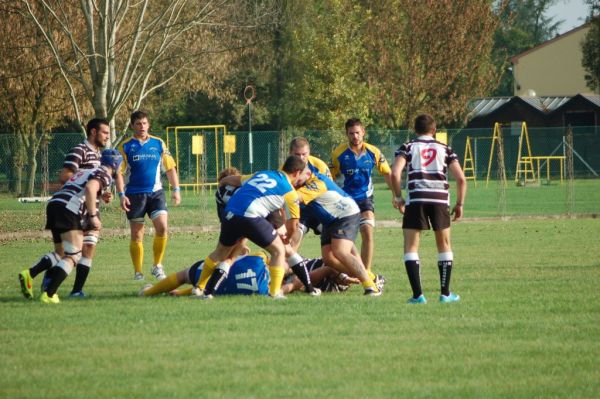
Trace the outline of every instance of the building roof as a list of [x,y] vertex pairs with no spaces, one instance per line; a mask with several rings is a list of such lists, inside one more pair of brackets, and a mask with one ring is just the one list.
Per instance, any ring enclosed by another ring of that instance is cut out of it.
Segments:
[[486,98],[474,100],[469,103],[469,119],[485,116],[494,112],[509,103],[514,102],[522,102],[536,110],[542,113],[547,114],[555,111],[576,98],[581,97],[600,108],[600,94],[578,94],[575,96],[555,96],[533,97],[522,96],[508,97],[498,97]]

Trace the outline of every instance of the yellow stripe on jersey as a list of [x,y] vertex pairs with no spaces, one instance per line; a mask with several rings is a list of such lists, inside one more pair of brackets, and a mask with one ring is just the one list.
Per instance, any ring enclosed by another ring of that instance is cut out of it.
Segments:
[[297,190],[301,203],[308,204],[315,199],[323,194],[327,189],[325,182],[312,175],[302,187]]
[[283,196],[285,203],[286,219],[299,219],[300,216],[299,199],[298,193],[294,189]]
[[308,158],[308,162],[314,167],[316,168],[318,172],[328,177],[332,177],[328,166],[325,162],[318,158],[311,155]]
[[329,166],[332,178],[334,180],[338,178],[341,172],[340,171],[340,165],[339,158],[342,153],[347,149],[348,149],[348,145],[346,144],[341,144],[332,152],[331,157],[331,163]]
[[385,157],[377,147],[368,143],[363,143],[365,148],[371,152],[375,155],[375,159],[376,167],[381,175],[386,175],[391,174],[391,170],[390,166]]
[[163,149],[162,160],[163,167],[165,171],[168,171],[176,167],[176,163],[174,159],[171,155],[164,141],[158,137],[152,136],[160,140],[161,141],[162,149]]
[[127,157],[124,150],[124,145],[132,139],[131,137],[126,139],[119,145],[117,149],[121,153],[123,160],[120,167],[119,172],[119,173],[124,174],[126,173],[128,164]]

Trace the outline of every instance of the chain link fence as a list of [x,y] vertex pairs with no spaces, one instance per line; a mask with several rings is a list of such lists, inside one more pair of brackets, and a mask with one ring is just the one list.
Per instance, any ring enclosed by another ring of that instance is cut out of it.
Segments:
[[[219,170],[232,165],[245,174],[260,170],[278,168],[288,151],[288,143],[293,136],[300,135],[306,136],[311,144],[311,153],[328,162],[333,148],[346,140],[343,131],[280,131],[228,132],[224,129],[192,129],[166,133],[154,133],[164,139],[176,160],[182,184],[192,187],[215,183]],[[58,177],[65,156],[72,147],[82,141],[83,137],[78,133],[53,133],[49,140],[41,143],[35,154],[19,143],[12,134],[0,134],[0,192],[15,195],[41,195],[50,193],[58,189]],[[600,174],[600,126],[572,128],[572,146],[566,141],[568,128],[528,128],[529,152],[525,143],[521,147],[521,155],[540,159],[533,162],[537,175],[538,161],[540,172],[538,178],[555,181],[566,174],[567,165],[563,162],[556,162],[551,159],[543,160],[548,157],[567,157],[570,148],[572,148],[573,167],[572,174],[575,179],[598,178]],[[498,163],[492,148],[494,128],[484,129],[446,130],[448,143],[459,156],[463,165],[468,142],[472,151],[466,155],[472,162],[472,170],[467,170],[467,176],[472,176],[478,181],[484,180],[488,174],[496,178]],[[521,125],[502,127],[504,162],[508,181],[517,180],[517,162],[519,158],[519,140],[523,141]],[[394,151],[403,143],[415,136],[409,130],[368,130],[366,140],[379,148],[390,161],[393,157]],[[198,144],[198,136],[203,137]]]

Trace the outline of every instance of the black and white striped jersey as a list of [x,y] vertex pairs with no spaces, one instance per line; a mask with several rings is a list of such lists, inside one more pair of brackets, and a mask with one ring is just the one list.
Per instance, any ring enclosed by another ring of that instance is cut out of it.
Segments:
[[59,202],[65,204],[65,208],[75,214],[83,215],[85,196],[85,188],[88,181],[95,179],[100,182],[100,188],[97,194],[100,197],[102,190],[110,186],[112,182],[112,178],[108,170],[102,165],[93,169],[82,169],[75,173],[63,186],[60,190],[53,195],[49,202]]
[[240,187],[228,185],[219,186],[215,194],[215,199],[217,207],[217,213],[221,221],[225,207],[229,201],[229,200],[233,195]]
[[422,135],[413,140],[400,146],[395,153],[395,157],[403,157],[406,159],[408,174],[407,188],[408,194],[405,204],[416,203],[442,204],[449,205],[450,200],[448,189],[449,187],[447,175],[447,169],[449,164],[453,162],[458,162],[458,157],[447,145],[437,141],[432,136]]
[[99,149],[94,149],[87,139],[81,143],[73,147],[68,154],[67,154],[63,163],[63,168],[66,168],[76,172],[80,169],[92,169],[100,166],[100,161],[101,153]]

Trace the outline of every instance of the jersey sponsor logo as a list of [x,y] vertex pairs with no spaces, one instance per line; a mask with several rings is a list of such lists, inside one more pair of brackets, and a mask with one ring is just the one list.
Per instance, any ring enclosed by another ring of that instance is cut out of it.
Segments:
[[142,161],[150,159],[151,160],[156,160],[158,159],[158,155],[156,154],[139,154],[133,156],[133,161],[135,162]]
[[421,150],[421,158],[422,158],[424,162],[423,162],[422,166],[425,167],[431,164],[436,158],[437,154],[437,150],[433,148],[427,148],[429,149],[425,149]]

